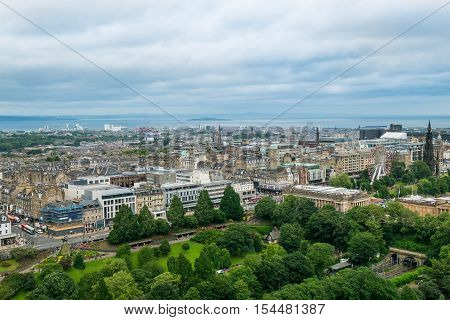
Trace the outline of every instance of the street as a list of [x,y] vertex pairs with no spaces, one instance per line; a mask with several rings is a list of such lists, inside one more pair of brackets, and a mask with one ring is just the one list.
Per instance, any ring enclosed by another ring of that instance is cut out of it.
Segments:
[[[31,235],[25,232],[15,225],[12,225],[12,232],[16,233],[21,237],[27,240],[28,244],[24,247],[31,247],[35,248],[39,250],[45,250],[60,247],[63,243],[63,239],[52,238],[45,234],[39,235],[37,234]],[[109,231],[96,232],[96,233],[83,234],[67,237],[67,244],[78,244],[84,241],[91,241],[97,239],[102,239],[106,237],[109,233]]]

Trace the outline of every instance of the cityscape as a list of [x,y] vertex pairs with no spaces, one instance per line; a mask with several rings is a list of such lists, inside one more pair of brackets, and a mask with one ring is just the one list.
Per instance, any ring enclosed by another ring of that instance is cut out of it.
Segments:
[[5,319],[26,317],[49,320],[85,316],[111,320],[144,315],[157,319],[170,318],[197,319],[215,316],[219,319],[300,317],[362,319],[398,318],[417,319],[448,313],[450,294],[450,35],[450,1],[430,0],[387,1],[303,0],[258,1],[100,0],[54,1],[0,0],[0,257],[0,308]]
[[[299,127],[236,127],[211,124],[194,127],[162,128],[145,127],[129,128],[120,125],[104,124],[103,130],[85,130],[80,126],[24,132],[3,132],[0,137],[1,159],[0,183],[1,223],[1,248],[2,299],[261,299],[351,299],[343,293],[328,291],[308,293],[312,284],[325,288],[335,281],[355,281],[354,277],[362,276],[369,291],[354,293],[357,299],[432,299],[448,298],[444,279],[435,278],[435,263],[446,263],[445,252],[449,234],[450,184],[449,176],[450,162],[449,128],[433,129],[431,121],[425,127],[408,129],[398,123],[354,128],[321,128],[312,124]],[[45,281],[53,276],[56,284],[62,291],[48,291]],[[33,281],[34,274],[42,278],[42,285]]]

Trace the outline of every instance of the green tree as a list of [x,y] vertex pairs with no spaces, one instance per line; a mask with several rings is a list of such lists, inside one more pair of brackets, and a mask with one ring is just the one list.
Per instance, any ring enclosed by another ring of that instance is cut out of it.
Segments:
[[133,269],[132,268],[131,255],[131,248],[129,244],[121,244],[116,251],[116,258],[118,258],[123,259],[126,263],[129,270]]
[[148,237],[154,235],[156,232],[156,226],[155,221],[153,216],[146,205],[144,205],[139,214],[137,218],[140,229],[141,235],[143,237]]
[[130,273],[125,271],[120,271],[109,277],[105,278],[105,282],[109,292],[114,300],[132,300],[141,299],[143,294],[141,290],[138,287],[134,279]]
[[368,232],[359,232],[352,236],[349,242],[348,251],[351,257],[351,261],[357,264],[365,264],[374,259],[380,252],[380,245],[377,240],[375,236]]
[[81,277],[78,285],[79,289],[79,298],[83,300],[110,300],[111,296],[109,293],[108,289],[104,280],[104,276],[102,272],[94,272],[90,273],[86,273]]
[[196,206],[194,210],[194,216],[197,220],[199,224],[199,225],[204,226],[208,225],[213,221],[214,217],[214,206],[210,198],[209,194],[207,190],[202,190],[199,195],[198,200]]
[[442,294],[439,288],[439,287],[434,281],[430,280],[422,283],[419,285],[419,289],[423,296],[425,300],[436,300],[440,299]]
[[247,284],[244,280],[241,279],[233,283],[234,293],[234,299],[237,300],[247,300],[251,298],[252,293]]
[[131,254],[131,248],[129,244],[123,244],[119,246],[116,251],[116,257],[119,258],[123,258],[123,256],[126,256]]
[[197,288],[195,287],[190,287],[187,292],[183,295],[182,299],[185,300],[200,300],[201,298],[201,296]]
[[231,268],[227,274],[230,278],[232,283],[234,283],[240,280],[244,281],[246,283],[248,288],[251,292],[251,298],[257,299],[261,297],[262,293],[262,287],[254,273],[252,269],[246,265],[243,265],[238,268]]
[[338,187],[347,188],[349,189],[353,187],[352,181],[349,176],[345,173],[341,173],[341,174],[334,176],[330,179],[330,185],[334,187]]
[[224,189],[224,194],[220,202],[220,209],[225,215],[229,219],[236,221],[241,221],[244,216],[244,210],[240,203],[240,199],[239,194],[235,192],[233,188],[229,185]]
[[304,232],[298,223],[293,224],[285,224],[281,226],[279,244],[288,252],[293,252],[299,250],[301,241],[304,239]]
[[85,269],[85,265],[83,255],[81,252],[78,252],[75,256],[73,264],[73,267],[77,269],[83,270]]
[[195,274],[196,274],[198,278],[206,280],[213,276],[215,272],[214,265],[213,263],[204,251],[201,251],[200,255],[195,261]]
[[171,249],[170,245],[167,239],[163,239],[159,247],[159,249],[161,253],[163,256],[167,256],[170,253]]
[[128,271],[127,263],[123,259],[119,258],[116,258],[109,260],[106,265],[102,270],[102,274],[106,277],[110,277],[115,273],[116,273],[120,271]]
[[146,262],[148,263],[144,264],[142,268],[148,272],[149,272],[149,276],[150,278],[154,278],[159,275],[163,273],[164,273],[164,268],[157,262],[159,261],[153,260],[155,261]]
[[416,161],[415,161],[410,165],[410,169],[416,180],[418,180],[430,177],[432,173],[430,168],[424,161],[418,160]]
[[175,300],[180,298],[180,290],[179,286],[181,282],[181,278],[180,275],[176,275],[169,272],[166,272],[154,278],[153,283],[151,286],[149,294],[145,297],[148,299],[161,300]]
[[60,260],[60,264],[65,271],[69,270],[72,266],[72,258],[70,256],[66,255],[67,256],[63,256]]
[[170,206],[167,212],[167,219],[172,225],[172,227],[177,228],[182,226],[183,225],[185,212],[181,200],[178,196],[175,195],[172,199],[171,202]]
[[207,280],[201,282],[196,285],[200,293],[203,300],[227,300],[235,298],[235,290],[231,281],[228,277],[219,275],[215,275]]
[[42,284],[36,289],[39,296],[42,297],[47,297],[48,299],[63,300],[70,300],[77,299],[78,295],[78,290],[74,281],[65,272],[59,271],[55,271],[44,278]]
[[401,180],[406,171],[406,166],[404,162],[398,161],[393,161],[391,168],[391,175],[397,180]]
[[153,249],[149,247],[144,247],[140,249],[137,254],[138,264],[141,268],[142,267],[147,263],[153,260],[154,256]]
[[323,276],[324,270],[330,266],[335,262],[334,253],[334,248],[332,245],[324,243],[315,243],[308,247],[308,251],[306,255],[311,261],[314,266],[315,273],[319,276]]
[[222,269],[230,267],[231,263],[231,261],[230,254],[227,249],[223,248],[220,248],[214,243],[206,245],[201,249],[206,253],[207,257],[211,260],[215,269]]
[[131,273],[131,274],[139,289],[140,290],[145,294],[149,292],[150,292],[153,277],[150,271],[149,271],[145,269],[134,269]]
[[399,293],[399,299],[402,300],[421,300],[422,298],[420,291],[417,290],[409,287],[410,286],[405,286],[403,287],[402,287]]
[[296,251],[287,255],[287,256],[283,258],[283,262],[287,269],[288,273],[289,283],[299,283],[308,278],[314,276],[315,272],[314,271],[314,266],[311,260],[300,252]]
[[278,205],[272,216],[272,224],[279,226],[285,223],[298,223],[303,226],[308,221],[312,214],[316,212],[317,209],[312,201],[308,199],[302,197],[298,197],[291,195],[287,195],[282,203]]
[[39,274],[39,278],[42,280],[45,279],[46,276],[56,271],[63,271],[61,264],[54,262],[47,262],[42,268]]
[[328,299],[335,300],[383,300],[398,299],[397,291],[394,285],[388,280],[383,279],[369,269],[367,268],[359,268],[357,269],[346,269],[339,272],[335,275],[324,279],[325,289],[329,297]]
[[222,248],[226,248],[231,255],[236,256],[240,256],[246,253],[251,252],[257,252],[261,250],[262,246],[262,241],[260,235],[253,230],[248,226],[244,224],[233,224],[228,227],[223,236],[217,241],[217,245]]
[[219,209],[213,209],[213,222],[216,223],[222,223],[226,221],[226,218],[225,213],[224,213]]
[[289,279],[289,274],[287,269],[283,262],[282,258],[279,256],[270,256],[262,258],[260,265],[256,268],[255,273],[256,276],[264,291],[271,291],[276,290],[288,283]]
[[190,262],[182,252],[177,258],[173,257],[170,257],[167,261],[167,265],[169,272],[180,275],[182,283],[183,282],[185,282],[189,280],[193,275],[193,271],[192,266]]
[[310,278],[299,284],[290,284],[283,286],[280,290],[272,292],[264,296],[264,299],[287,300],[325,300],[330,298],[326,290],[324,281],[322,281],[316,278]]
[[257,218],[271,220],[274,213],[277,207],[277,204],[273,198],[266,196],[259,200],[255,207],[255,214]]
[[155,231],[157,234],[161,234],[163,235],[168,234],[170,230],[170,226],[168,222],[164,219],[156,219],[154,223],[155,223]]
[[378,189],[376,195],[377,198],[384,199],[390,199],[391,197],[388,187],[384,185],[380,185]]
[[113,228],[108,236],[108,241],[113,244],[118,244],[133,241],[139,238],[141,233],[140,228],[137,217],[133,213],[130,207],[122,205],[118,212],[113,220]]

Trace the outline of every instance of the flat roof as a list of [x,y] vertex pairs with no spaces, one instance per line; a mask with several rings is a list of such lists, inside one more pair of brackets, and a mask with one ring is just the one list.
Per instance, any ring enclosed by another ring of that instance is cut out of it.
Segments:
[[362,194],[361,190],[343,188],[339,188],[328,186],[323,186],[301,185],[295,185],[294,189],[302,191],[306,191],[323,194],[328,195],[355,195]]

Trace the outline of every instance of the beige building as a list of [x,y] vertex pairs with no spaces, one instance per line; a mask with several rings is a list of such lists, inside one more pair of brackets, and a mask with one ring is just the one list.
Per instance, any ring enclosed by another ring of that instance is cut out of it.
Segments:
[[145,185],[135,189],[136,201],[136,211],[138,215],[144,206],[147,206],[150,211],[155,217],[160,218],[164,218],[165,216],[164,198],[161,189]]
[[101,206],[98,200],[86,200],[79,203],[83,206],[83,216],[82,220],[84,224],[84,227],[87,232],[100,228],[104,226],[104,222],[103,211]]
[[350,152],[346,153],[340,153],[333,155],[334,160],[333,162],[333,166],[337,174],[343,173],[350,174],[348,175],[356,174],[362,171],[371,167],[375,164],[373,155],[368,152]]
[[362,207],[370,204],[370,197],[364,191],[342,188],[337,188],[325,186],[298,185],[284,191],[282,195],[288,195],[290,194],[306,198],[314,202],[317,208],[321,208],[326,205],[333,205],[337,211],[345,212],[357,206]]
[[428,198],[416,195],[417,196],[411,196],[398,199],[399,202],[406,208],[416,213],[420,216],[427,216],[425,215],[437,216],[445,212],[450,212],[450,197],[444,197],[436,198],[428,197]]

